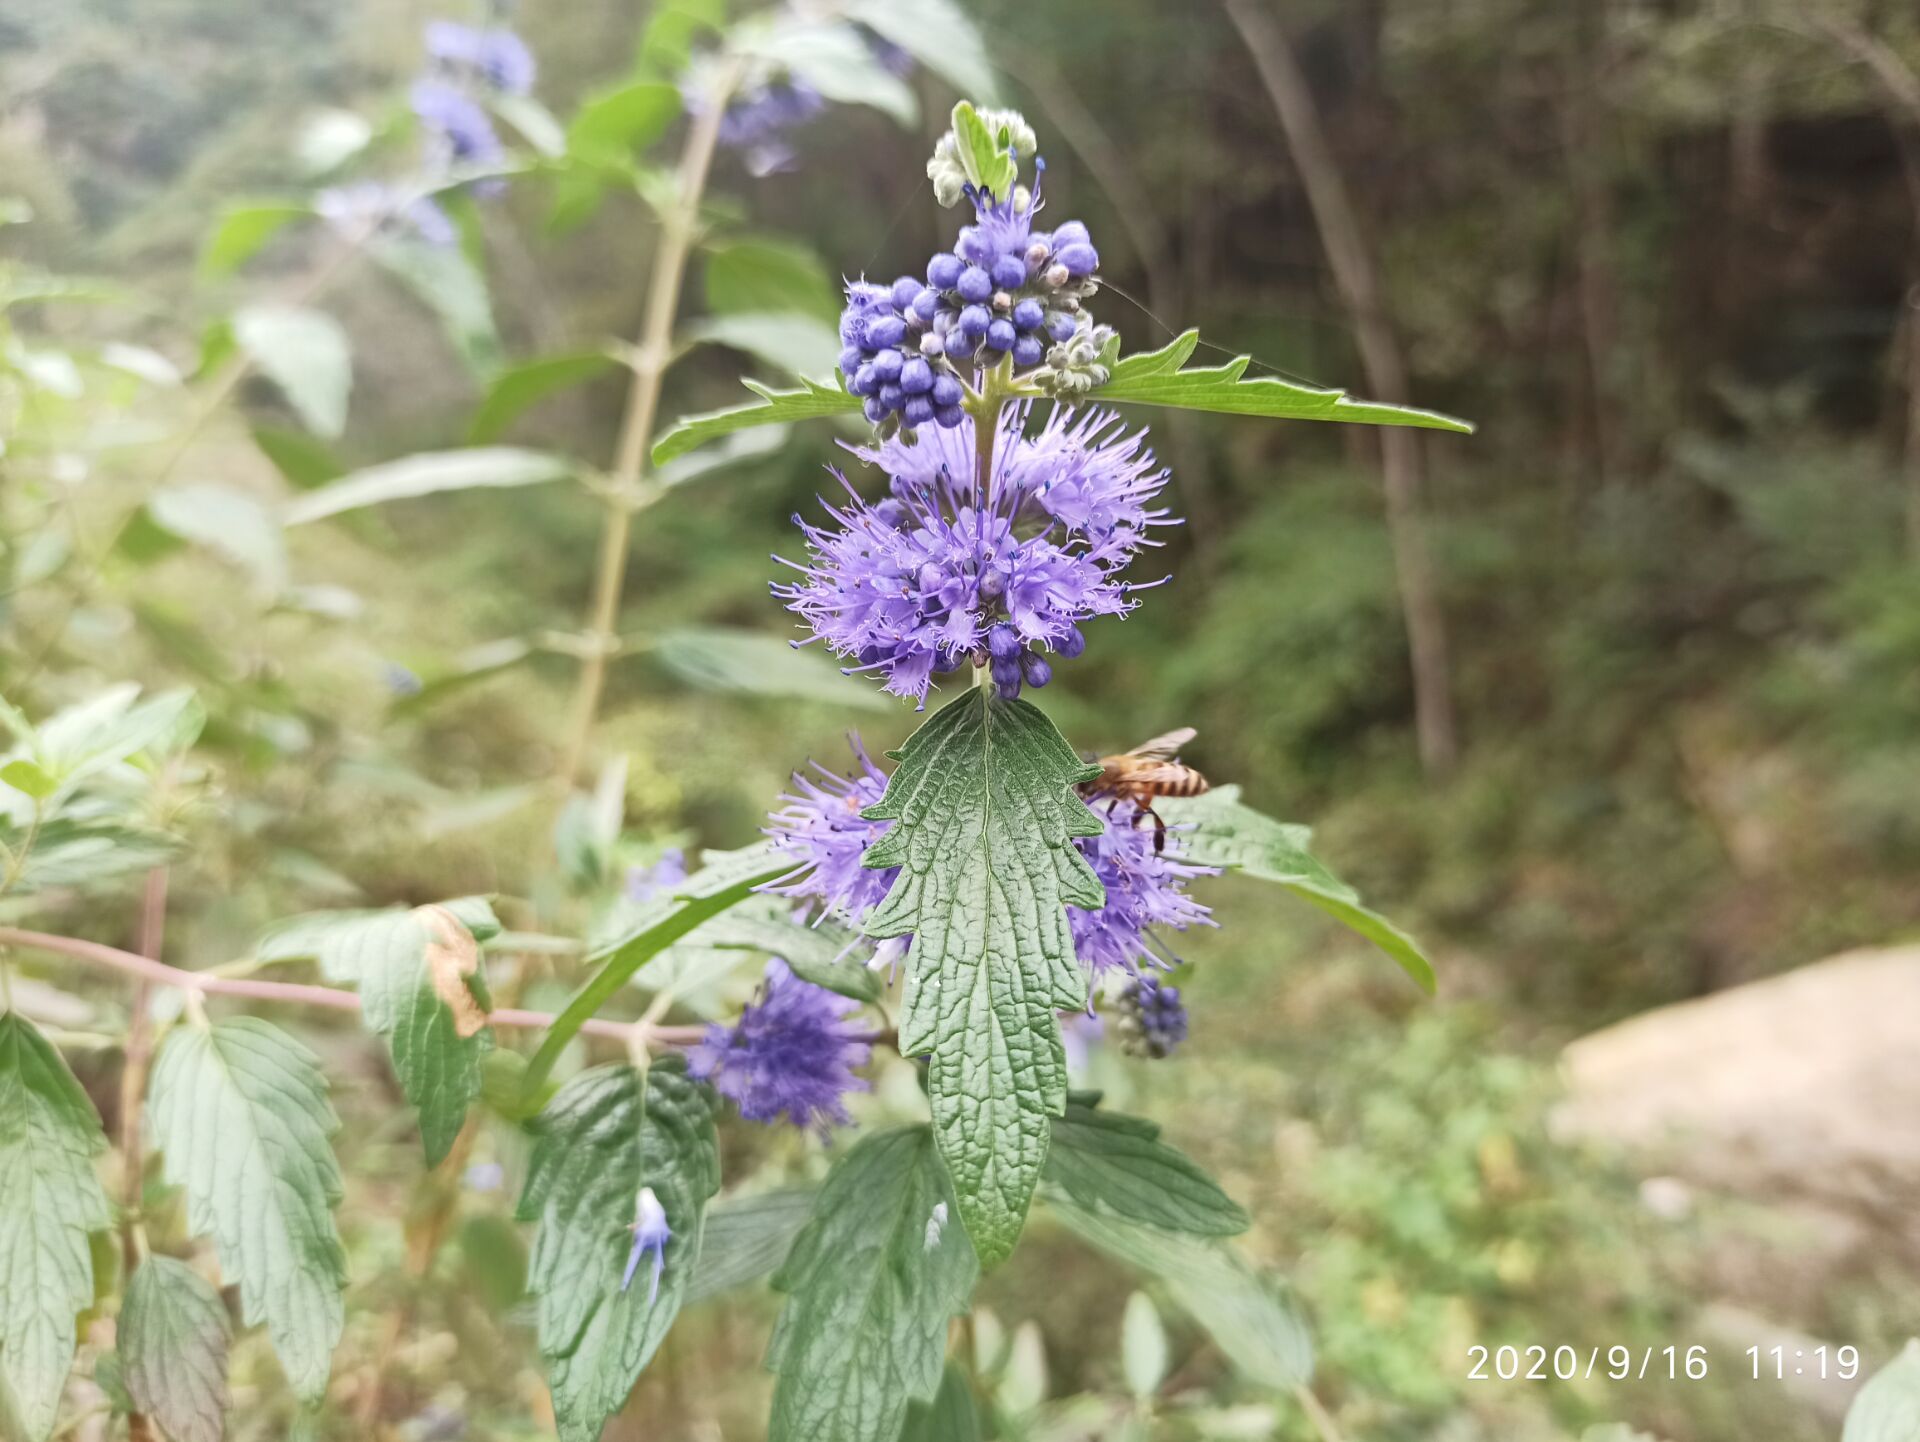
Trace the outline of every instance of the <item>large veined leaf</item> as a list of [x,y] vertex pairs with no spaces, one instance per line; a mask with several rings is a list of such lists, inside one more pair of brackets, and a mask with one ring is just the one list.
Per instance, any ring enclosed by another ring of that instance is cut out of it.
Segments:
[[350,348],[345,332],[335,320],[321,311],[264,303],[241,308],[232,318],[232,337],[266,376],[274,382],[306,427],[328,438],[339,437],[345,426],[352,375]]
[[684,1301],[691,1303],[751,1283],[774,1272],[784,1263],[797,1236],[811,1216],[817,1195],[813,1190],[788,1189],[723,1200],[707,1210],[700,1254]]
[[772,1284],[788,1296],[769,1346],[768,1363],[778,1374],[769,1426],[769,1442],[896,1442],[910,1400],[931,1401],[939,1388],[949,1320],[967,1308],[979,1265],[958,1217],[951,1186],[928,1128],[910,1127],[867,1136],[839,1160],[820,1191],[813,1215]]
[[860,412],[863,402],[845,391],[836,379],[833,385],[806,379],[800,389],[779,391],[749,380],[742,383],[761,398],[757,402],[681,418],[655,440],[650,458],[656,467],[719,437],[747,428]]
[[126,1290],[117,1335],[125,1385],[135,1407],[157,1419],[173,1442],[217,1442],[224,1435],[228,1399],[227,1366],[231,1327],[226,1307],[217,1290],[185,1263],[164,1256],[150,1255],[138,1265]]
[[1150,1121],[1098,1109],[1096,1096],[1081,1094],[1071,1097],[1064,1116],[1054,1119],[1045,1179],[1084,1209],[1110,1212],[1126,1219],[1181,1233],[1204,1236],[1234,1235],[1247,1229],[1249,1216],[1187,1156],[1158,1139],[1159,1127]]
[[422,453],[361,470],[295,499],[284,514],[287,526],[300,525],[362,507],[445,492],[481,488],[510,488],[563,480],[574,472],[574,464],[562,457],[536,451],[505,447],[477,447],[443,452]]
[[846,10],[847,16],[869,27],[947,81],[960,94],[982,104],[994,104],[997,90],[996,75],[979,31],[957,0],[855,0]]
[[1344,391],[1300,385],[1271,376],[1245,377],[1251,358],[1243,354],[1217,366],[1182,368],[1200,343],[1198,330],[1189,330],[1161,349],[1122,357],[1111,366],[1110,380],[1092,391],[1089,399],[1107,402],[1151,404],[1176,408],[1265,417],[1408,426],[1471,434],[1471,424],[1437,412],[1352,399]]
[[1910,1340],[1896,1359],[1877,1373],[1862,1387],[1847,1410],[1841,1442],[1907,1442],[1920,1435],[1920,1341]]
[[1303,826],[1279,822],[1240,803],[1238,786],[1221,786],[1197,798],[1163,800],[1156,805],[1166,821],[1192,828],[1181,833],[1179,845],[1183,858],[1199,864],[1219,866],[1280,884],[1378,946],[1430,995],[1437,989],[1433,965],[1415,940],[1361,903],[1358,893],[1339,879],[1305,849],[1312,833]]
[[[708,1202],[719,1187],[719,1162],[708,1089],[687,1079],[681,1059],[667,1057],[643,1073],[630,1066],[594,1068],[565,1084],[533,1124],[536,1139],[518,1215],[537,1224],[527,1285],[538,1297],[538,1331],[562,1442],[595,1442],[607,1418],[620,1409],[675,1318],[693,1280]],[[623,1290],[637,1200],[642,1187],[651,1188],[670,1227],[657,1293],[652,1289],[650,1257]]]
[[75,1317],[95,1295],[88,1232],[111,1225],[112,1212],[93,1170],[93,1157],[106,1146],[94,1108],[59,1054],[24,1017],[12,1011],[0,1016],[0,1386],[10,1390],[19,1421],[29,1439],[43,1438],[51,1428],[76,1346]]
[[1071,788],[1100,774],[1074,753],[1043,713],[1024,701],[1004,701],[977,687],[934,714],[905,745],[883,798],[861,814],[895,823],[865,854],[865,867],[901,867],[900,875],[864,926],[878,940],[912,934],[899,1025],[903,1055],[929,1055],[928,1089],[937,1135],[957,1192],[960,1212],[984,1264],[1007,1257],[1015,1244],[1046,1157],[1052,1119],[1066,1104],[1066,1064],[1056,1012],[1085,1007],[1088,982],[1073,950],[1065,908],[1102,906],[1104,891],[1072,839],[1100,833],[1101,825]]
[[343,1323],[344,1254],[331,1213],[343,1194],[341,1176],[328,1139],[338,1126],[317,1057],[291,1036],[260,1019],[241,1016],[208,1027],[182,1026],[168,1034],[155,1064],[147,1119],[169,1180],[185,1189],[191,1229],[214,1239],[224,1280],[239,1287],[245,1321],[265,1324],[289,1381],[304,1399],[322,1396]]
[[362,1017],[369,1030],[387,1038],[404,1095],[418,1110],[423,1145],[429,1165],[437,1165],[448,1153],[482,1087],[482,1063],[494,1043],[487,1022],[478,940],[500,929],[488,903],[481,898],[465,898],[445,904],[376,912],[319,913],[290,920],[263,937],[258,954],[266,962],[313,956],[329,980],[357,987],[362,999]]
[[1228,1248],[1120,1219],[1103,1211],[1089,1211],[1075,1205],[1055,1203],[1050,1212],[1072,1232],[1110,1256],[1158,1279],[1170,1299],[1206,1330],[1237,1371],[1255,1384],[1287,1392],[1310,1381],[1313,1366],[1312,1345],[1304,1324],[1277,1285]]

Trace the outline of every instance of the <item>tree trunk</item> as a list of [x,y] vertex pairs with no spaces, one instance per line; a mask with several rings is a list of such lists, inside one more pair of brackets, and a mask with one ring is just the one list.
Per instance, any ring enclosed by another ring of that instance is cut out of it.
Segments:
[[[1324,135],[1314,101],[1284,31],[1258,0],[1226,0],[1227,13],[1244,40],[1277,112],[1289,151],[1297,168],[1339,292],[1354,325],[1357,348],[1373,399],[1407,405],[1411,400],[1402,351],[1385,311],[1380,275],[1372,246]],[[1411,658],[1417,736],[1421,758],[1430,775],[1448,770],[1458,755],[1446,631],[1422,517],[1422,455],[1418,431],[1387,426],[1379,431],[1388,527]]]

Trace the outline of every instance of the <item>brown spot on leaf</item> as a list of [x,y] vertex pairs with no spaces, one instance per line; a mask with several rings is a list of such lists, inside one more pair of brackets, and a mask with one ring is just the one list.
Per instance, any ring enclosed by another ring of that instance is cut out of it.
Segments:
[[458,1037],[471,1038],[485,1026],[488,1018],[466,981],[477,972],[480,958],[479,945],[465,925],[444,906],[429,904],[414,909],[427,932],[426,965],[434,993],[452,1010]]

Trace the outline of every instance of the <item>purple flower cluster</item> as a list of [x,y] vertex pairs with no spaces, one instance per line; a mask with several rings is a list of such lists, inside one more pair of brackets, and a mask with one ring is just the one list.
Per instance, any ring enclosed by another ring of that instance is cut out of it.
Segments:
[[712,1082],[721,1094],[732,1099],[745,1119],[770,1123],[783,1115],[794,1125],[826,1133],[830,1124],[851,1122],[843,1101],[846,1093],[868,1089],[868,1083],[853,1073],[871,1058],[870,1039],[846,1020],[861,1004],[796,978],[782,959],[769,962],[760,994],[734,1025],[712,1024],[704,1041],[689,1052],[689,1070],[694,1077]]
[[853,451],[891,476],[890,496],[868,505],[841,475],[848,502],[827,508],[832,523],[816,527],[797,520],[810,548],[805,563],[789,562],[801,578],[772,588],[833,652],[852,661],[851,670],[882,672],[886,690],[924,704],[933,677],[969,662],[989,666],[1001,694],[1010,698],[1024,685],[1045,685],[1052,673],[1041,649],[1072,659],[1085,647],[1079,624],[1091,616],[1124,614],[1135,604],[1120,573],[1168,516],[1151,505],[1167,481],[1139,431],[1128,435],[1111,412],[1053,409],[1036,435],[1026,436],[1027,405],[1004,407],[985,495],[977,484],[973,420]]
[[808,123],[826,108],[826,100],[814,87],[792,78],[768,81],[743,91],[730,101],[723,113],[718,132],[718,143],[741,153],[748,172],[757,178],[793,169],[796,156],[785,134]]
[[999,198],[970,186],[965,191],[975,206],[975,222],[960,229],[954,250],[937,253],[926,267],[925,282],[903,275],[889,287],[863,281],[849,284],[840,329],[843,350],[839,361],[849,393],[862,398],[868,419],[878,425],[896,415],[909,427],[935,422],[945,429],[959,425],[964,388],[951,372],[992,366],[1008,355],[1018,370],[1039,368],[1052,343],[1070,343],[1082,321],[1084,300],[1093,294],[1099,258],[1084,223],[1068,220],[1050,233],[1033,231],[1034,214],[1043,207],[1037,191]]
[[538,71],[532,53],[520,37],[506,28],[480,29],[449,21],[432,21],[424,29],[427,52],[446,72],[458,79],[470,79],[499,93],[511,95],[529,95]]
[[[1076,957],[1096,977],[1113,972],[1147,977],[1170,961],[1155,944],[1155,931],[1212,924],[1210,909],[1191,898],[1186,889],[1192,879],[1219,874],[1219,869],[1181,860],[1177,832],[1170,832],[1164,852],[1154,850],[1154,828],[1140,823],[1141,813],[1130,802],[1095,810],[1105,826],[1101,833],[1075,842],[1107,892],[1104,905],[1097,909],[1067,908]],[[796,875],[766,888],[816,906],[822,914],[858,927],[895,881],[899,868],[862,869],[861,856],[893,823],[863,819],[859,812],[883,796],[887,779],[857,740],[851,738],[859,770],[846,779],[815,766],[815,775],[794,774],[794,791],[782,796],[783,806],[771,815],[768,834],[801,868]]]
[[1165,984],[1152,975],[1143,974],[1131,982],[1120,998],[1118,1030],[1123,1051],[1153,1059],[1165,1059],[1188,1035],[1188,1016],[1178,988]]
[[628,903],[643,904],[658,899],[686,881],[689,874],[683,849],[676,847],[665,850],[652,866],[630,866],[624,879],[623,894]]

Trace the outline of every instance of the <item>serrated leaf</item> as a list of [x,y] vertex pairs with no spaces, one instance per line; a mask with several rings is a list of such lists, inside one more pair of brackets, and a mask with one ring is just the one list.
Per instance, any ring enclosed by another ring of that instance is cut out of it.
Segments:
[[231,205],[224,210],[210,232],[202,249],[199,262],[202,273],[211,276],[228,274],[246,263],[275,235],[288,224],[313,214],[312,206],[304,203],[281,201],[263,201]]
[[650,459],[656,467],[722,436],[753,427],[859,413],[864,402],[846,392],[836,379],[832,385],[805,379],[800,389],[776,391],[748,380],[743,383],[761,399],[748,404],[680,418],[654,441]]
[[1108,1212],[1131,1221],[1198,1236],[1228,1236],[1247,1230],[1250,1218],[1205,1172],[1178,1150],[1158,1140],[1158,1127],[1144,1120],[1097,1109],[1071,1098],[1064,1116],[1054,1119],[1045,1180],[1085,1209]]
[[919,1126],[868,1135],[839,1160],[820,1191],[813,1215],[772,1284],[788,1296],[769,1345],[768,1365],[778,1373],[769,1425],[769,1442],[895,1442],[910,1400],[931,1400],[938,1390],[949,1320],[967,1307],[979,1266],[956,1211],[952,1187],[927,1127]]
[[1381,949],[1430,995],[1436,991],[1436,977],[1431,961],[1413,938],[1361,903],[1358,893],[1339,879],[1305,849],[1312,834],[1307,828],[1274,820],[1239,802],[1239,787],[1225,785],[1196,798],[1168,798],[1156,805],[1167,822],[1189,828],[1178,839],[1182,858],[1197,864],[1218,866],[1280,884],[1322,910]]
[[125,1387],[136,1408],[156,1419],[173,1442],[218,1442],[224,1433],[228,1396],[227,1369],[231,1327],[220,1293],[188,1265],[169,1257],[150,1255],[136,1267],[126,1292],[117,1333]]
[[900,1437],[900,1442],[980,1442],[982,1434],[981,1423],[971,1384],[964,1369],[956,1361],[949,1361],[944,1368],[939,1390],[932,1402],[911,1403]]
[[106,1146],[94,1108],[60,1055],[23,1016],[10,1012],[0,1015],[0,1385],[11,1389],[14,1409],[28,1439],[42,1438],[51,1429],[76,1347],[76,1315],[94,1300],[94,1274],[87,1233],[111,1225],[112,1211],[93,1171],[93,1157]]
[[282,393],[304,424],[319,435],[336,439],[344,430],[352,378],[351,354],[346,334],[333,318],[316,310],[263,302],[240,309],[232,318],[232,337]]
[[478,446],[496,441],[523,411],[549,395],[563,389],[597,379],[618,366],[614,357],[604,352],[590,351],[539,358],[505,369],[494,376],[470,423],[467,440]]
[[1105,893],[1072,839],[1100,833],[1101,824],[1072,789],[1100,773],[1074,753],[1043,713],[1024,701],[1005,702],[976,687],[938,711],[905,745],[884,796],[861,815],[895,823],[865,854],[863,866],[902,870],[863,928],[876,939],[913,935],[902,998],[901,1052],[929,1056],[928,1087],[935,1125],[969,1234],[988,1266],[1011,1253],[1045,1161],[1052,1118],[1065,1108],[1067,1076],[1057,1011],[1085,1008],[1088,982],[1074,952],[1064,907],[1098,908]]
[[[533,1124],[535,1142],[518,1216],[538,1224],[529,1267],[528,1287],[538,1297],[538,1329],[562,1442],[594,1442],[608,1416],[619,1410],[674,1320],[693,1279],[707,1204],[719,1187],[719,1163],[708,1090],[687,1078],[680,1058],[666,1058],[644,1074],[629,1066],[594,1068],[567,1082]],[[671,1229],[656,1297],[644,1268],[627,1290],[621,1288],[640,1188],[651,1187]]]
[[1288,1392],[1310,1380],[1313,1366],[1311,1341],[1302,1322],[1273,1281],[1256,1271],[1233,1250],[1056,1201],[1051,1213],[1083,1240],[1124,1263],[1158,1278],[1170,1299],[1206,1330],[1236,1369],[1251,1382]]
[[1252,358],[1243,354],[1217,366],[1182,368],[1200,342],[1198,330],[1189,330],[1159,350],[1122,357],[1111,367],[1110,380],[1092,391],[1088,399],[1114,403],[1137,403],[1211,412],[1277,418],[1408,426],[1471,434],[1472,424],[1432,411],[1353,399],[1341,390],[1306,386],[1269,376],[1244,377]]
[[788,1189],[723,1200],[707,1210],[699,1257],[684,1301],[689,1304],[759,1280],[776,1271],[786,1260],[794,1241],[810,1217],[818,1194],[812,1189]]
[[677,627],[655,636],[651,648],[662,664],[683,680],[702,688],[810,700],[867,710],[893,710],[889,700],[869,687],[849,686],[841,670],[813,649],[798,650],[779,637],[740,629],[719,627]]
[[978,102],[992,104],[996,97],[997,79],[983,39],[969,15],[953,0],[856,0],[846,11],[848,17],[869,27],[947,81],[955,91]]
[[1856,1394],[1846,1415],[1841,1442],[1909,1442],[1920,1435],[1920,1340],[1909,1340],[1896,1359],[1878,1372]]
[[317,1057],[292,1037],[258,1018],[241,1016],[205,1028],[187,1025],[171,1031],[161,1048],[152,1079],[148,1121],[169,1181],[184,1188],[192,1232],[213,1238],[225,1281],[239,1287],[245,1321],[264,1322],[289,1381],[300,1396],[310,1400],[322,1396],[342,1326],[345,1257],[331,1213],[342,1196],[342,1180],[328,1140],[338,1126]]
[[257,951],[263,962],[313,956],[328,980],[356,987],[361,994],[363,1020],[370,1031],[387,1038],[404,1095],[417,1110],[427,1164],[437,1165],[452,1147],[472,1103],[483,1091],[483,1063],[494,1043],[480,998],[485,993],[476,934],[491,935],[499,926],[484,898],[467,898],[405,911],[318,913],[291,920],[264,936]]
[[511,447],[479,447],[419,454],[358,471],[294,500],[284,515],[287,526],[300,525],[362,507],[452,491],[487,488],[507,488],[541,484],[564,479],[574,472],[574,464],[561,456]]

